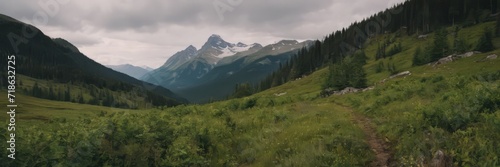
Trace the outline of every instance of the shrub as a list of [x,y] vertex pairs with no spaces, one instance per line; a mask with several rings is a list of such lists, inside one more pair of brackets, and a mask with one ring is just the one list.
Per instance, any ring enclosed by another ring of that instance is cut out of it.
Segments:
[[257,103],[257,99],[253,98],[248,98],[240,107],[240,109],[244,110],[247,109],[253,108]]
[[487,30],[486,29],[484,33],[477,43],[475,50],[477,51],[484,52],[488,52],[494,50],[494,47],[492,41],[492,37],[491,33]]
[[234,111],[239,109],[240,105],[240,104],[239,100],[241,99],[234,99],[236,100],[231,100],[228,102],[226,108],[227,106],[228,110]]
[[375,69],[376,74],[377,73],[379,73],[383,72],[384,68],[384,64],[383,61],[379,61],[381,62],[377,63],[377,65]]

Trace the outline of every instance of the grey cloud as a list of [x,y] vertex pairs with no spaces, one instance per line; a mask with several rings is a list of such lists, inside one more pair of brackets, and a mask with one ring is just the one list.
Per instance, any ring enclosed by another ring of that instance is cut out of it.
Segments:
[[103,42],[102,40],[94,38],[84,37],[78,36],[76,37],[65,37],[66,39],[72,43],[77,46],[91,46],[99,44]]
[[[143,63],[138,65],[158,66],[171,55],[191,44],[200,47],[211,34],[215,33],[232,42],[239,42],[268,44],[283,39],[320,39],[336,30],[346,27],[356,20],[360,20],[403,0],[260,0],[242,0],[242,3],[236,6],[232,6],[233,10],[224,12],[224,20],[221,21],[213,5],[213,1],[219,1],[226,4],[228,0],[145,0],[141,1],[125,0],[108,0],[104,1],[92,0],[83,1],[75,0],[69,0],[69,4],[61,5],[59,13],[50,18],[47,25],[35,25],[51,36],[65,38],[79,47],[85,52],[105,64],[117,58],[125,61],[124,57],[132,57],[137,58],[134,62]],[[38,3],[52,0],[0,0],[0,12],[18,19],[29,19],[24,21],[30,21],[35,13],[42,10]],[[141,47],[129,47],[138,45],[132,41],[140,42]],[[103,42],[104,38],[113,40],[109,43]],[[139,56],[140,52],[147,53]],[[107,49],[105,53],[101,49]],[[121,59],[115,55],[120,55]],[[118,45],[117,41],[121,41]]]

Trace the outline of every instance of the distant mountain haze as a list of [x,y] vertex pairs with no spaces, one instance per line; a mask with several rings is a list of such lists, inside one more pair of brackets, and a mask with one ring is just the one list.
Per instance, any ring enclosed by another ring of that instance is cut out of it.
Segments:
[[151,68],[147,67],[141,67],[135,66],[128,64],[125,64],[121,65],[106,65],[106,67],[108,67],[114,70],[128,75],[137,79],[139,79],[152,70]]

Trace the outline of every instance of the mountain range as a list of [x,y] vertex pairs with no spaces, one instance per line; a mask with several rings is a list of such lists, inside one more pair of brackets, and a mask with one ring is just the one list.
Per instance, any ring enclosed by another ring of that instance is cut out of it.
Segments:
[[[138,90],[151,89],[146,91],[148,95],[157,94],[163,98],[174,100],[168,104],[184,103],[188,101],[199,103],[223,99],[232,93],[236,84],[247,83],[254,85],[276,70],[283,64],[289,61],[291,57],[304,47],[308,47],[314,42],[310,41],[299,42],[295,40],[284,40],[264,46],[258,43],[247,44],[240,42],[233,43],[225,40],[219,35],[213,34],[207,40],[199,49],[191,45],[171,56],[163,65],[156,69],[151,69],[147,67],[140,67],[128,64],[103,66],[84,55],[78,48],[65,39],[48,37],[35,27],[26,24],[4,15],[0,19],[0,35],[7,36],[13,33],[19,37],[23,35],[21,31],[24,26],[31,27],[39,32],[25,44],[19,45],[19,58],[23,65],[19,70],[21,74],[38,79],[47,80],[55,80],[59,82],[80,82],[96,86],[101,88],[115,90],[112,85],[118,83],[138,87]],[[3,38],[0,42],[2,54],[16,53],[16,49],[12,49],[9,38]]]
[[257,43],[249,44],[245,44],[241,42],[235,43],[227,42],[219,35],[214,34],[209,37],[203,46],[199,49],[191,45],[173,55],[160,67],[148,73],[141,78],[142,80],[168,88],[193,102],[206,102],[210,100],[215,100],[222,99],[229,95],[234,89],[234,85],[242,83],[256,83],[280,67],[280,65],[286,62],[299,50],[312,44],[312,41],[299,42],[295,40],[283,40],[276,43],[265,46]]

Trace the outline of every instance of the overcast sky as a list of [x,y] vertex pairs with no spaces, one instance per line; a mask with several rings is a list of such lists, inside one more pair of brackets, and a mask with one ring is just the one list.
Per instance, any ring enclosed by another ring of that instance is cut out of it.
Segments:
[[259,43],[266,45],[285,39],[305,40],[310,39],[321,39],[326,35],[349,25],[354,21],[358,21],[404,0],[139,0],[87,0],[83,1],[71,0],[0,0],[0,13],[7,15],[40,28],[43,32],[53,38],[60,37],[69,41],[78,47],[84,54],[102,64],[110,65],[129,64],[140,66],[146,65],[155,68],[160,66],[172,55],[190,45],[200,48],[212,34],[218,34],[228,42]]

